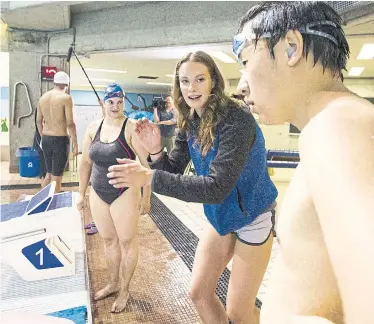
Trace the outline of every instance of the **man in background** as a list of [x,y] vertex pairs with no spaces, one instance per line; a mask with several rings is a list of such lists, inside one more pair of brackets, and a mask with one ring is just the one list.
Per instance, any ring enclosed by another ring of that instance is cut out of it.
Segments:
[[54,88],[44,94],[39,101],[37,115],[37,127],[41,137],[41,145],[44,155],[46,167],[46,175],[42,183],[42,189],[52,181],[56,181],[56,187],[55,192],[61,192],[62,176],[69,159],[70,135],[73,146],[73,152],[74,156],[78,155],[78,149],[76,127],[73,117],[73,104],[72,97],[66,93],[69,83],[69,76],[64,72],[60,71],[55,74],[54,79]]
[[164,107],[162,105],[154,106],[154,120],[155,124],[159,125],[161,133],[162,141],[162,146],[163,150],[166,147],[168,155],[172,150],[174,145],[176,122],[176,117],[175,110],[173,106],[173,101],[171,96],[167,96],[165,100]]

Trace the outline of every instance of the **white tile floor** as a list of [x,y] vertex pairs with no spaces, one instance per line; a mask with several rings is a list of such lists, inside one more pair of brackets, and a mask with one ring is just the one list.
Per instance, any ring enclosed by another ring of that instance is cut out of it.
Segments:
[[[157,195],[166,206],[199,238],[207,221],[207,220],[204,214],[202,204],[194,203],[187,203],[174,198],[158,195]],[[276,169],[272,178],[279,192],[277,209],[279,211],[281,204],[294,170]],[[40,183],[39,178],[23,178],[18,175],[20,174],[8,174],[9,162],[5,161],[1,161],[1,185],[27,184]],[[260,299],[266,292],[267,281],[271,275],[274,262],[279,250],[278,240],[274,239],[270,261],[258,294]],[[79,182],[78,173],[72,168],[70,169],[73,171],[65,172],[63,178],[63,182]],[[228,266],[231,271],[231,261]]]

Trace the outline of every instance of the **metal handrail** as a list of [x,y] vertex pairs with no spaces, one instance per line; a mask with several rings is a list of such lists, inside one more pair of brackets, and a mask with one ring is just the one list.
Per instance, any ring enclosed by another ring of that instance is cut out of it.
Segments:
[[19,81],[14,84],[13,92],[13,96],[12,115],[12,124],[15,125],[16,118],[15,113],[16,112],[15,107],[15,102],[17,89],[17,85],[21,84],[22,85],[25,87],[26,94],[29,105],[30,111],[26,114],[22,116],[19,117],[17,121],[17,127],[20,128],[20,121],[23,117],[24,118],[31,116],[33,112],[33,110],[29,94],[28,89],[26,85],[23,81]]

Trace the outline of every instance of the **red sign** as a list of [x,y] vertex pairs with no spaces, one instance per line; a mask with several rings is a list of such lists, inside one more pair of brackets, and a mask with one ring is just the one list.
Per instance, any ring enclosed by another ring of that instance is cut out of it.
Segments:
[[44,65],[41,69],[41,76],[43,80],[53,80],[53,78],[57,71],[57,68],[55,67],[44,67]]

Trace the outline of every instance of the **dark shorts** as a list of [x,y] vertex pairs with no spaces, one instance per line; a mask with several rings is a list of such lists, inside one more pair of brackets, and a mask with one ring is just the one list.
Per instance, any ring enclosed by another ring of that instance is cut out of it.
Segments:
[[46,136],[42,135],[42,148],[44,156],[46,167],[46,171],[54,176],[62,176],[69,159],[69,154],[70,140],[68,136]]
[[257,246],[259,245],[263,245],[269,238],[272,232],[275,238],[276,235],[275,230],[275,211],[274,209],[259,215],[252,223],[241,228],[232,233],[238,237],[236,238],[244,244]]

